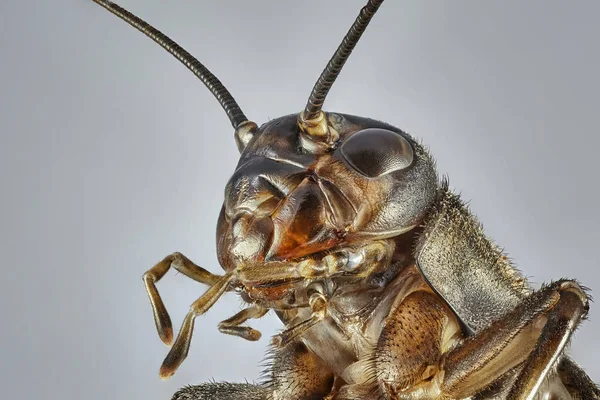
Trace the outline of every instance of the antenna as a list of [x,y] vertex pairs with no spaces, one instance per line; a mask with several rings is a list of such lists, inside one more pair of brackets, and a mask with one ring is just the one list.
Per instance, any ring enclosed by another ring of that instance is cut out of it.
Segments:
[[301,129],[312,136],[319,137],[328,137],[328,130],[324,115],[321,109],[325,99],[328,93],[348,58],[364,32],[369,23],[383,1],[384,0],[369,0],[367,4],[362,8],[358,16],[325,68],[314,86],[304,111],[300,114],[298,123]]
[[217,77],[212,74],[203,64],[167,36],[140,18],[116,4],[110,1],[104,0],[92,0],[143,33],[167,51],[183,64],[200,79],[215,97],[228,116],[234,129],[242,128],[242,125],[246,126],[245,121],[255,126],[255,124],[249,121],[244,114],[233,97]]

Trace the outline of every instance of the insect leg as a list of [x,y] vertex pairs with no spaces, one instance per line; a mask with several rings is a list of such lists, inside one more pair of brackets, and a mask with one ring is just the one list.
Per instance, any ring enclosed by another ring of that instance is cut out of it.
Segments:
[[333,374],[323,360],[310,350],[300,341],[294,341],[286,347],[274,349],[272,355],[272,366],[266,383],[262,385],[233,383],[209,383],[193,386],[184,387],[174,394],[172,400],[287,400],[323,399],[331,392],[334,380]]
[[171,400],[237,400],[241,399],[246,400],[270,400],[268,396],[268,392],[266,388],[259,385],[243,383],[231,383],[223,382],[221,383],[208,383],[192,386],[187,386],[181,389],[174,394]]
[[143,279],[146,290],[152,307],[155,324],[160,338],[166,344],[170,346],[172,344],[173,336],[172,322],[155,284],[166,274],[171,267],[188,277],[204,284],[213,285],[220,277],[209,272],[195,264],[182,254],[177,251],[162,260],[144,274]]
[[[362,378],[365,382],[361,391],[377,391],[377,384],[386,399],[405,398],[401,395],[409,392],[415,387],[427,385],[440,371],[440,360],[444,352],[460,334],[458,325],[452,323],[451,310],[435,295],[428,291],[419,290],[414,292],[403,298],[399,304],[395,304],[392,312],[386,319],[376,347],[374,358],[374,368],[376,375],[376,379],[369,379],[368,375]],[[421,398],[418,394],[415,398]]]
[[322,399],[331,392],[334,381],[334,376],[330,369],[322,359],[308,348],[299,340],[294,340],[286,347],[274,349],[271,372],[267,385],[273,400],[289,400]]
[[[476,334],[520,305],[532,292],[522,274],[518,272],[498,246],[486,236],[478,220],[458,196],[449,191],[446,182],[440,191],[438,200],[432,210],[419,241],[415,254],[419,268],[431,286],[452,308],[459,319]],[[600,389],[587,375],[584,370],[564,354],[557,364],[559,377],[573,398],[582,399],[600,399]]]
[[172,375],[187,356],[193,332],[194,322],[196,317],[205,313],[221,296],[227,289],[233,278],[231,274],[227,274],[221,278],[190,306],[190,310],[184,319],[181,329],[173,346],[163,362],[159,372],[162,379],[167,378]]
[[573,360],[565,356],[559,362],[557,369],[558,375],[572,397],[576,399],[600,399],[600,387],[593,382]]
[[510,370],[525,361],[512,390],[510,399],[528,399],[535,395],[539,386],[550,373],[570,337],[588,309],[588,297],[576,282],[563,280],[548,285],[524,299],[515,309],[482,330],[446,355],[443,367],[445,373],[441,384],[443,392],[448,396],[462,398],[476,393]]
[[579,285],[571,281],[563,281],[558,288],[560,292],[560,299],[548,316],[548,320],[541,334],[535,349],[531,352],[509,394],[509,398],[520,399],[529,399],[531,395],[537,393],[538,389],[548,374],[549,370],[553,368],[575,329],[588,310],[588,297]]
[[244,309],[232,317],[219,323],[218,329],[221,333],[238,336],[250,341],[256,341],[260,339],[261,333],[258,331],[249,327],[243,326],[245,327],[239,326],[247,321],[247,320],[252,318],[257,319],[262,317],[270,310],[268,309],[255,305]]

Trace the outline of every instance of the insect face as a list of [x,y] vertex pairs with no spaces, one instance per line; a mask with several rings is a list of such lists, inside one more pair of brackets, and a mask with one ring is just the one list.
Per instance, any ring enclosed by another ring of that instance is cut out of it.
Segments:
[[328,144],[316,143],[299,128],[296,114],[279,118],[263,125],[243,150],[238,166],[225,191],[225,200],[218,228],[218,246],[219,258],[225,270],[231,270],[249,263],[268,261],[294,260],[366,240],[376,240],[400,235],[418,225],[435,197],[437,178],[432,160],[422,147],[407,134],[389,125],[368,119],[347,115],[326,113],[330,131],[335,132],[335,139]]

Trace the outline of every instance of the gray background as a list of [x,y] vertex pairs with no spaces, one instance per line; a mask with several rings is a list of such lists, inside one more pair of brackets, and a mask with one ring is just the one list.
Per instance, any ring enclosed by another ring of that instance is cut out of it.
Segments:
[[[158,380],[157,370],[167,350],[158,339],[140,277],[145,270],[175,249],[217,273],[214,231],[225,182],[235,166],[237,153],[228,121],[215,100],[188,71],[148,39],[90,1],[1,0],[0,7],[0,230],[2,326],[0,330],[0,385],[5,399],[167,399],[181,385],[203,381],[256,379],[267,340],[280,326],[272,315],[252,325],[262,330],[265,338],[256,344],[218,334],[215,324],[241,308],[235,296],[227,295],[198,323],[190,355],[176,375],[166,383]],[[564,2],[539,0],[524,2],[386,1],[328,97],[325,108],[385,120],[423,139],[437,158],[439,168],[471,204],[492,237],[505,248],[536,285],[562,276],[575,277],[600,294],[597,254],[599,237],[597,157],[598,149],[600,3],[592,1]],[[258,122],[301,110],[318,75],[365,1],[194,1],[122,0],[122,4],[173,37],[223,79],[249,117]],[[598,334],[600,326],[600,307],[592,303],[590,319],[576,333],[571,353],[600,382]],[[176,327],[203,287],[171,272],[159,285]]]

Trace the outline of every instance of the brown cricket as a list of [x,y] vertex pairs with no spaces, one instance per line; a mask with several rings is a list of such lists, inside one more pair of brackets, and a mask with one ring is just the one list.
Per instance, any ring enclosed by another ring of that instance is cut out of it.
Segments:
[[[237,291],[248,307],[219,324],[220,332],[258,341],[261,333],[243,324],[274,310],[286,328],[272,339],[271,367],[265,382],[257,384],[211,383],[183,388],[174,395],[172,400],[231,399],[337,399],[600,399],[600,390],[577,364],[564,354],[565,346],[588,311],[588,293],[574,280],[559,280],[534,291],[497,246],[484,233],[480,224],[460,199],[437,174],[432,157],[411,135],[385,123],[362,117],[322,111],[322,105],[331,86],[383,0],[369,0],[315,84],[304,111],[269,121],[261,126],[248,120],[223,84],[195,58],[152,26],[110,1],[93,0],[154,40],[198,76],[219,101],[235,129],[235,140],[241,154],[237,168],[227,185],[217,228],[217,253],[224,275],[214,275],[179,253],[170,254],[143,275],[160,339],[172,347],[159,370],[162,378],[171,376],[187,356],[196,317],[208,311],[224,292]],[[193,303],[174,342],[171,321],[155,284],[172,268],[210,288]]]

